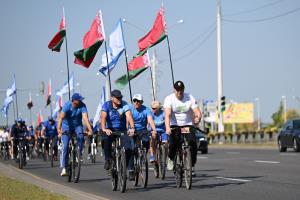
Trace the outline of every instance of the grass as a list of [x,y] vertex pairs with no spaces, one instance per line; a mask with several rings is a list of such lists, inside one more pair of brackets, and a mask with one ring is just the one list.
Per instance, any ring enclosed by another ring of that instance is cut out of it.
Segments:
[[67,200],[68,198],[64,196],[55,194],[47,191],[34,185],[26,183],[22,181],[15,179],[10,178],[3,176],[0,173],[0,200],[38,200],[42,199],[45,200]]

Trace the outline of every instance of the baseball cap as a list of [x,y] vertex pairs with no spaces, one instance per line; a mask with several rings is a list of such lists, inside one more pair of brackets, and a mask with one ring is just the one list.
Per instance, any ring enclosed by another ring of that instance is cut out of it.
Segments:
[[136,100],[134,99],[141,101],[143,101],[143,98],[141,94],[134,94],[133,98],[132,99],[132,100]]
[[72,101],[74,100],[78,100],[81,101],[85,98],[83,97],[78,93],[74,93],[72,96]]
[[159,101],[152,101],[151,106],[151,108],[159,108],[160,106],[160,105]]
[[18,118],[16,121],[19,123],[22,123],[23,122],[22,118]]
[[115,91],[114,89],[111,93],[111,97],[121,98],[124,96],[122,95],[120,90],[115,89]]
[[179,80],[180,81],[176,81],[174,84],[174,88],[176,91],[180,91],[184,90],[185,87],[183,82]]
[[54,121],[54,118],[51,116],[49,116],[48,119],[50,122],[51,120]]

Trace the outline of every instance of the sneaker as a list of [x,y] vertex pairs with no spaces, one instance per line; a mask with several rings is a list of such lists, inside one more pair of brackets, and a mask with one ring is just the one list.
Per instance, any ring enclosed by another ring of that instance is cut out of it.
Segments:
[[109,170],[110,168],[110,160],[105,160],[104,168],[105,170]]
[[91,160],[91,154],[88,154],[87,159],[87,160]]
[[151,163],[155,162],[155,157],[152,155],[150,155],[149,160]]
[[168,160],[167,167],[168,170],[173,170],[174,166],[174,161],[169,158]]
[[63,168],[61,174],[61,176],[67,176],[68,175],[65,168]]
[[134,175],[134,171],[133,170],[129,170],[129,181],[134,181],[135,177]]

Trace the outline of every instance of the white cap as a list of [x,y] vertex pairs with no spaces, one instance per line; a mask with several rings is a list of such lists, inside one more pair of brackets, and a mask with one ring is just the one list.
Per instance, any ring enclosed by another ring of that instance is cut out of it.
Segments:
[[134,95],[132,99],[132,100],[137,99],[135,100],[143,101],[143,98],[141,94],[134,94]]

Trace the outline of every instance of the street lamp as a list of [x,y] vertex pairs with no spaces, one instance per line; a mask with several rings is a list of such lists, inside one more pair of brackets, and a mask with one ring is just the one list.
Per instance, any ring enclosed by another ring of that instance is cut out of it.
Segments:
[[257,129],[259,132],[261,128],[260,115],[260,100],[257,96],[257,98],[255,98],[255,100],[257,104]]
[[284,114],[283,112],[284,118],[284,123],[286,123],[287,119],[287,115],[286,111],[287,109],[287,105],[286,96],[282,95],[284,96],[281,96],[281,100],[282,99]]

